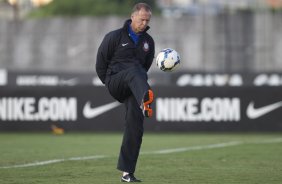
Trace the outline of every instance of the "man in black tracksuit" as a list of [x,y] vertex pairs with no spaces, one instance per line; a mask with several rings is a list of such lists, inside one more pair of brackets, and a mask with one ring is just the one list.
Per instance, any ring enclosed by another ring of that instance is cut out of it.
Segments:
[[153,93],[147,81],[147,73],[153,61],[155,50],[154,42],[152,38],[147,32],[149,28],[148,24],[150,20],[152,12],[150,7],[144,3],[139,3],[134,6],[131,16],[131,19],[127,20],[122,28],[108,33],[104,38],[98,50],[96,65],[96,70],[99,77],[108,89],[109,93],[118,101],[125,104],[126,110],[125,120],[126,119],[124,134],[119,157],[117,168],[123,172],[121,181],[126,182],[140,182],[141,180],[136,179],[134,176],[136,165],[142,141],[144,116],[151,117],[153,112],[151,108],[151,104],[153,100]]

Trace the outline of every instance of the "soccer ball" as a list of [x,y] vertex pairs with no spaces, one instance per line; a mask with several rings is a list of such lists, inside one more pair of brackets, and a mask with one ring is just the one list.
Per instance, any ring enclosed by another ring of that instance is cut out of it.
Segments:
[[167,48],[162,50],[157,54],[156,61],[157,67],[163,71],[172,71],[176,69],[179,66],[180,62],[180,57],[178,53],[173,49],[169,48]]

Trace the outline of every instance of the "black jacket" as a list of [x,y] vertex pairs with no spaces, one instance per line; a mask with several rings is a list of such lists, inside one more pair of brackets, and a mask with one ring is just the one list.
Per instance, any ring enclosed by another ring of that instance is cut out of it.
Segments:
[[136,46],[131,38],[130,38],[128,30],[128,26],[131,22],[131,20],[127,20],[122,28],[109,32],[104,38],[98,50],[96,64],[96,71],[101,81],[105,84],[105,79],[107,75],[110,75],[133,66],[140,65],[148,71],[153,61],[155,52],[155,47],[153,38],[146,32],[149,28],[149,26],[140,37],[137,45]]

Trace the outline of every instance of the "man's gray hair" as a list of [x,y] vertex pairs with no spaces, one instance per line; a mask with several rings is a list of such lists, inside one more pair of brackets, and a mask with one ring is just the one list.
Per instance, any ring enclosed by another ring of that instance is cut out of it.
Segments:
[[142,9],[143,9],[148,12],[151,12],[152,14],[152,9],[151,8],[148,4],[144,3],[138,3],[133,7],[132,12],[133,13],[140,11]]

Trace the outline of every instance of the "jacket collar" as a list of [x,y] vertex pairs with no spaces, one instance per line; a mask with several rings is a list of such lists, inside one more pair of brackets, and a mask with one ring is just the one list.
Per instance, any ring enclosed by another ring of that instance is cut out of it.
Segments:
[[[129,20],[126,20],[123,26],[123,29],[128,32],[128,25],[131,24],[132,20],[131,19],[127,19]],[[146,28],[142,33],[146,33],[148,29],[149,31],[150,27],[148,26]]]

